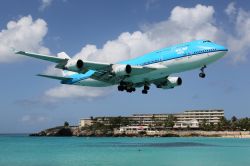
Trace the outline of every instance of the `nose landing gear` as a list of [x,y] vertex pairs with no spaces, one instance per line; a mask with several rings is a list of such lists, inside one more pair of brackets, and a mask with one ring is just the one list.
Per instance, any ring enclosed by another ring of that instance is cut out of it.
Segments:
[[204,71],[205,67],[206,69],[206,65],[205,65],[200,69],[201,71],[201,73],[199,73],[199,77],[201,78],[205,78],[206,76],[205,72]]

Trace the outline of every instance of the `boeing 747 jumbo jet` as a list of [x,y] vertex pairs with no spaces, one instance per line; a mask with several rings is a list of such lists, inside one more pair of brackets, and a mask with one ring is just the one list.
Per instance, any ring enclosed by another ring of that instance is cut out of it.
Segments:
[[63,58],[27,52],[21,51],[15,51],[15,53],[32,57],[56,63],[56,68],[62,69],[63,73],[63,76],[56,76],[52,75],[38,74],[40,76],[60,80],[62,84],[98,87],[103,87],[115,85],[118,85],[118,90],[121,91],[134,92],[138,88],[143,87],[142,93],[147,94],[151,84],[154,84],[157,88],[166,89],[173,88],[182,84],[182,79],[179,77],[174,77],[170,75],[198,68],[200,68],[199,76],[204,79],[205,75],[204,70],[210,63],[214,62],[222,57],[227,53],[228,49],[223,46],[214,43],[208,40],[197,40],[195,41],[189,42],[158,50],[130,60],[120,62],[115,64],[89,61],[85,61],[81,59],[72,59],[68,57]]

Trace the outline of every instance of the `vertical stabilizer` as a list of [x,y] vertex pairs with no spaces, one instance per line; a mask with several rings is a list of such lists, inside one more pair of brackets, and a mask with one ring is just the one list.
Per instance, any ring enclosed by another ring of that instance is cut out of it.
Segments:
[[[67,71],[68,70],[63,70],[62,73],[64,77],[69,77],[74,74],[77,74],[75,72]],[[71,59],[65,52],[61,52],[56,55],[60,58]]]
[[65,52],[61,52],[56,55],[60,58],[71,59]]

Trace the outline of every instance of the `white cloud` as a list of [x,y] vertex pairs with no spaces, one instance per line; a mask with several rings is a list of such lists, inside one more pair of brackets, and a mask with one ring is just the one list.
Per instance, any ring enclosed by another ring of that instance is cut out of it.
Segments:
[[42,11],[51,5],[52,1],[53,0],[41,0],[41,6],[39,8],[40,11]]
[[49,53],[49,49],[43,46],[43,40],[45,36],[47,33],[47,23],[42,19],[38,19],[33,21],[32,17],[30,15],[21,18],[17,21],[9,21],[7,24],[7,28],[0,31],[0,62],[11,62],[19,57],[18,55],[14,55],[12,50],[10,49],[12,48],[24,50],[27,50],[42,53]]
[[22,116],[20,120],[22,121],[20,122],[33,124],[36,123],[40,123],[44,122],[48,120],[48,118],[44,116],[32,115],[28,115],[30,114]]
[[[110,92],[109,88],[98,88],[86,87],[76,86],[70,85],[72,86],[66,85],[60,85],[60,86],[50,89],[47,91],[45,92],[46,96],[51,97],[54,99],[73,98],[85,98],[89,100],[90,100],[93,98],[95,98],[101,96],[106,95]],[[107,90],[104,90],[105,89]]]
[[225,10],[225,13],[230,16],[234,16],[237,12],[237,10],[235,6],[235,4],[236,3],[232,2],[231,3],[230,2]]
[[219,29],[215,25],[213,16],[215,11],[213,7],[211,6],[196,5],[194,8],[186,8],[177,6],[173,9],[169,18],[165,21],[160,22],[144,28],[145,32],[149,39],[153,42],[157,49],[159,47],[165,47],[170,45],[193,40],[200,39],[205,39],[216,40]]
[[231,20],[233,17],[233,32],[229,33],[226,37],[226,42],[229,48],[230,53],[233,61],[233,63],[246,62],[247,60],[247,56],[249,56],[249,51],[250,47],[249,42],[250,44],[250,12],[245,10],[241,8],[236,8],[234,3],[230,3],[226,9],[225,11],[228,15]]

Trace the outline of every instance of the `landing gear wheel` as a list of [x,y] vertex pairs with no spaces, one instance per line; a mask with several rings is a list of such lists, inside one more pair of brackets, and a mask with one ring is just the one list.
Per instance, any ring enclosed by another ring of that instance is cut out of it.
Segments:
[[151,88],[149,86],[145,85],[144,88],[144,90],[149,90]]
[[199,73],[199,77],[204,78],[206,77],[206,74],[204,73]]
[[134,88],[132,88],[132,91],[135,92],[137,90]]
[[149,92],[147,90],[143,89],[142,92],[142,94],[147,94]]
[[130,89],[127,89],[128,94],[129,93],[133,92],[132,91],[131,87]]
[[158,88],[162,88],[162,85],[157,85],[156,87]]
[[121,81],[120,84],[121,86],[125,86],[127,84],[125,82]]
[[118,87],[118,91],[124,91],[124,87],[120,85]]

